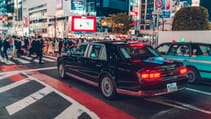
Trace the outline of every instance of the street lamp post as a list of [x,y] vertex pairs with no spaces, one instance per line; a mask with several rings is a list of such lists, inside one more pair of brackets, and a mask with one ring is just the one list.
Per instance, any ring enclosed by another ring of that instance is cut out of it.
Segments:
[[[155,15],[157,19],[156,20],[156,35],[155,44],[155,48],[158,44],[158,40],[159,30],[159,22],[160,16],[162,13],[161,9],[157,9],[157,10],[152,12],[152,14],[155,18]],[[154,18],[153,20],[155,20]],[[154,21],[153,22],[154,24]]]
[[56,39],[57,35],[56,31],[57,25],[57,19],[55,15],[54,17],[54,36]]

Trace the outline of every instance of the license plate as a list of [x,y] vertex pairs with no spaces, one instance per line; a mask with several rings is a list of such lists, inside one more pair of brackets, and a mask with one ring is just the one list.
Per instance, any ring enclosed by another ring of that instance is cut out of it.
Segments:
[[168,84],[167,85],[167,91],[169,92],[173,92],[179,90],[177,88],[177,84],[175,83],[170,83]]

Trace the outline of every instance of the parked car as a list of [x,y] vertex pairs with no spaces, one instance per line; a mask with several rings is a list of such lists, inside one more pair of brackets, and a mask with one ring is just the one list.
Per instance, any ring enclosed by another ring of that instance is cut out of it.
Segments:
[[123,94],[135,96],[153,96],[165,94],[174,92],[183,89],[188,79],[187,74],[187,69],[181,62],[177,62],[172,60],[165,59],[158,54],[155,49],[148,45],[135,43],[129,43],[121,41],[103,41],[101,42],[91,42],[82,44],[66,56],[62,56],[58,58],[58,72],[61,79],[66,79],[66,76],[68,76],[79,80],[92,85],[98,87],[104,97],[110,99],[114,98],[118,94]]
[[183,62],[189,70],[188,73],[189,78],[189,82],[192,83],[199,81],[201,79],[211,79],[211,44],[204,43],[188,42],[168,42],[160,44],[157,48],[157,51],[161,53],[164,57],[179,61]]

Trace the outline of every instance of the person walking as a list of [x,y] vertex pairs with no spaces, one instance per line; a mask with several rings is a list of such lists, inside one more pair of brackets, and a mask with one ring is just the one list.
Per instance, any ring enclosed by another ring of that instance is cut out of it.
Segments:
[[60,38],[58,46],[59,50],[59,56],[61,56],[62,52],[63,42],[62,38],[61,40]]
[[5,38],[3,41],[2,47],[2,51],[1,54],[5,62],[9,61],[8,60],[8,56],[7,51],[10,47],[10,44],[8,38]]
[[[1,38],[0,39],[0,54],[2,54],[2,52],[3,42]],[[1,58],[0,61],[2,60]]]
[[43,53],[44,41],[40,36],[38,42],[39,48],[38,46],[39,51],[37,52],[39,59],[39,64],[44,64],[42,61]]
[[39,58],[39,64],[43,64],[42,60],[43,54],[43,49],[44,43],[43,39],[39,36],[38,35],[38,39],[36,39],[32,45],[32,47],[33,47],[37,48],[34,50],[36,54],[36,57],[33,57],[31,61],[34,61],[35,58]]

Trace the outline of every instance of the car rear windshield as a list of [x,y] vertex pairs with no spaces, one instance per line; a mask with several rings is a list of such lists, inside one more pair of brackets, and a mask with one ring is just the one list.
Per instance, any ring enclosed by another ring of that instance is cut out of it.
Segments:
[[155,57],[160,56],[155,49],[150,46],[142,45],[138,46],[140,45],[136,45],[132,46],[130,45],[127,45],[119,47],[120,54],[125,58],[128,59],[148,59],[150,57]]

